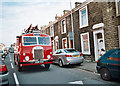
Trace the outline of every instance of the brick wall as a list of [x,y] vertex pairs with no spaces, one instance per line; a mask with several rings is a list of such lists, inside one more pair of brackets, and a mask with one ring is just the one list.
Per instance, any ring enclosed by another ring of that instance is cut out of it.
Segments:
[[90,3],[87,5],[88,9],[88,26],[83,28],[80,28],[79,21],[79,10],[77,11],[73,14],[74,18],[74,26],[75,32],[74,30],[75,34],[75,48],[80,51],[81,51],[81,41],[80,34],[83,33],[89,32],[90,48],[91,54],[89,55],[84,55],[85,58],[88,59],[92,60],[93,62],[94,58],[94,43],[93,39],[94,41],[93,36],[93,29],[92,28],[94,24],[97,24],[103,22],[102,16],[101,3],[93,2],[91,3]]
[[102,9],[103,13],[103,22],[105,25],[105,30],[104,28],[105,32],[105,46],[107,51],[111,49],[118,48],[119,45],[118,40],[118,18],[116,16],[115,2],[109,3],[111,2],[106,2],[105,4],[105,1],[102,5],[104,6],[101,6],[105,8]]

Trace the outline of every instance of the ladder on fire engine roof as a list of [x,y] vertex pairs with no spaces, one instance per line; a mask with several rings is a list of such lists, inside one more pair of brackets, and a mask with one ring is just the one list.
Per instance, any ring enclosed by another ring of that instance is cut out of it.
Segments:
[[28,33],[40,33],[40,29],[39,31],[38,26],[37,24],[35,27],[32,27],[32,23],[26,31],[24,28],[25,34]]

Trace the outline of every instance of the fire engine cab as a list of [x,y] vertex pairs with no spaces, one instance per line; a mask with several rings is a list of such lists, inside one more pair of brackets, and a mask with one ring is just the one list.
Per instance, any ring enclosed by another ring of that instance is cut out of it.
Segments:
[[17,40],[16,45],[17,52],[15,52],[14,57],[14,62],[16,66],[17,64],[18,70],[18,71],[22,71],[22,68],[26,66],[35,65],[39,65],[44,64],[45,68],[48,69],[49,69],[51,63],[53,63],[53,57],[52,46],[51,37],[49,35],[35,32],[31,33],[26,33],[16,37]]

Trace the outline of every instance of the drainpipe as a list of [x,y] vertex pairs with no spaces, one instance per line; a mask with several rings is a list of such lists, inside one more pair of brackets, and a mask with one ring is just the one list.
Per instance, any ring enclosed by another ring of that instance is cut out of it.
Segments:
[[70,4],[71,12],[71,21],[72,27],[72,31],[73,43],[73,49],[75,49],[74,40],[74,29],[73,22],[72,9],[71,0],[70,0]]

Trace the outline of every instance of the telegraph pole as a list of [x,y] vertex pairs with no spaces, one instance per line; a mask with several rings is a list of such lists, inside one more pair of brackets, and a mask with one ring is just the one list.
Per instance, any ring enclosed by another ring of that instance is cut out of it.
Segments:
[[70,4],[71,12],[71,21],[72,27],[72,31],[73,43],[73,47],[75,50],[74,39],[74,29],[73,22],[72,9],[71,0],[70,0]]

